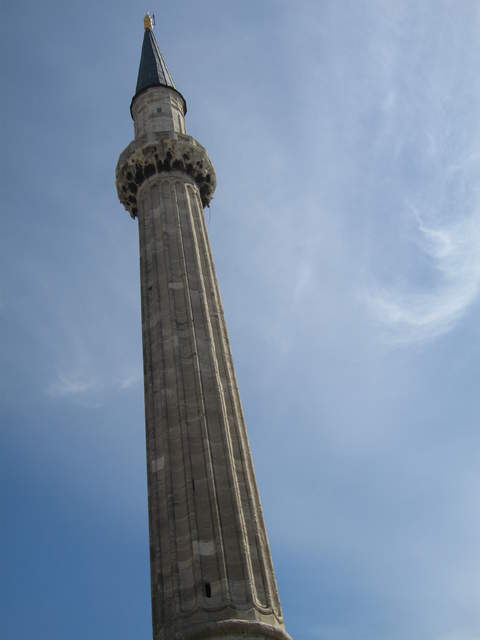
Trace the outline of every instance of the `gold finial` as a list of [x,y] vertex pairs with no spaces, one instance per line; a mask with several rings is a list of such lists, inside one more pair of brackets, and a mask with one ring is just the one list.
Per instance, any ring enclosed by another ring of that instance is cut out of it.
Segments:
[[152,19],[148,11],[147,12],[144,18],[144,28],[149,30],[151,31],[153,30],[153,26]]

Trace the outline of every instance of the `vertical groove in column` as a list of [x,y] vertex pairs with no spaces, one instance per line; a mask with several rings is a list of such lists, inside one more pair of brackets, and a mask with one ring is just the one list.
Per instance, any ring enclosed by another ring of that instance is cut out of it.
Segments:
[[197,204],[198,222],[202,229],[202,236],[206,261],[205,269],[209,272],[216,312],[215,319],[218,329],[219,345],[218,350],[224,360],[225,371],[228,381],[227,387],[234,410],[234,430],[237,437],[242,460],[241,465],[245,477],[244,509],[250,512],[254,521],[249,529],[249,547],[252,554],[252,564],[256,569],[254,578],[258,605],[265,608],[272,607],[277,617],[281,620],[281,611],[270,551],[266,537],[262,511],[253,466],[238,389],[228,337],[213,259],[198,191],[192,189],[192,195],[195,199]]
[[198,227],[196,223],[197,213],[196,208],[192,210],[189,192],[193,187],[186,185],[186,209],[189,225],[188,232],[192,235],[194,248],[192,252],[196,259],[192,264],[192,273],[199,273],[200,300],[200,308],[204,331],[210,368],[212,405],[215,402],[216,418],[210,429],[216,428],[219,441],[219,460],[214,468],[220,471],[220,459],[224,469],[224,473],[228,480],[229,493],[225,492],[221,513],[228,517],[228,508],[235,519],[235,529],[225,517],[222,527],[225,544],[229,546],[230,556],[227,566],[232,597],[232,601],[238,604],[251,601],[251,592],[248,587],[250,583],[248,579],[251,570],[246,538],[245,525],[235,466],[234,453],[226,407],[222,381],[219,373],[217,355],[215,349],[215,338],[211,320],[209,304],[210,296],[207,290],[206,277],[209,273],[204,268],[203,259],[204,255],[200,243],[202,239],[197,233]]
[[242,444],[238,436],[239,425],[235,407],[235,400],[231,377],[225,352],[225,346],[221,330],[220,317],[222,313],[220,300],[216,294],[215,281],[215,276],[207,242],[206,230],[203,224],[203,211],[198,205],[198,194],[194,188],[189,187],[189,194],[199,241],[199,254],[202,260],[202,270],[204,274],[210,316],[215,344],[219,374],[221,381],[234,458],[234,465],[238,490],[244,530],[248,541],[246,545],[247,554],[247,564],[250,581],[252,601],[262,608],[268,608],[263,567],[257,550],[255,533],[256,529],[256,519],[249,500],[249,492],[248,479],[245,474]]
[[[172,218],[169,222],[175,229],[176,245],[179,257],[178,274],[171,274],[176,279],[169,281],[169,294],[176,298],[182,313],[179,313],[175,305],[172,328],[175,338],[178,387],[180,391],[178,399],[182,416],[181,432],[185,489],[187,509],[185,516],[189,524],[188,539],[184,542],[183,556],[178,556],[179,572],[181,577],[183,600],[181,609],[183,613],[192,612],[201,606],[201,594],[200,589],[202,574],[200,559],[195,552],[195,542],[200,538],[198,511],[195,504],[195,497],[191,445],[189,434],[191,411],[198,412],[198,403],[194,393],[195,385],[192,366],[190,361],[195,349],[194,338],[188,311],[188,289],[183,258],[183,242],[177,222],[179,205],[170,181],[163,183],[170,192],[172,204]],[[211,522],[211,508],[209,512]]]
[[[198,251],[196,238],[193,231],[193,227],[189,225],[188,202],[186,195],[186,184],[177,183],[177,193],[182,198],[184,206],[179,219],[184,245],[184,256],[191,306],[192,324],[195,328],[196,344],[196,358],[205,412],[205,438],[209,445],[211,460],[211,480],[215,489],[219,522],[219,550],[224,554],[225,578],[222,590],[225,594],[224,606],[235,599],[231,589],[237,586],[231,580],[231,569],[240,563],[231,557],[235,553],[233,536],[225,536],[235,519],[235,513],[227,502],[232,493],[230,485],[231,479],[228,474],[229,466],[226,462],[225,451],[223,447],[223,435],[222,422],[216,395],[215,373],[215,363],[211,356],[212,343],[208,328],[208,316],[205,312],[204,301],[203,275],[198,262],[191,256],[196,256]],[[212,589],[210,606],[220,606],[222,602],[217,593]],[[210,583],[207,574],[204,581]]]
[[143,185],[138,194],[142,296],[142,307],[149,500],[149,523],[151,547],[152,614],[156,640],[172,640],[176,634],[206,620],[242,619],[281,620],[276,603],[276,591],[263,521],[216,279],[198,188],[189,181],[170,176],[156,176]]
[[[216,491],[209,442],[198,353],[197,334],[194,322],[191,297],[192,287],[185,256],[192,243],[192,238],[182,232],[181,217],[185,215],[185,199],[184,194],[185,186],[182,181],[180,190],[176,187],[174,191],[177,201],[177,218],[178,236],[181,248],[184,283],[184,293],[187,311],[190,340],[189,352],[183,364],[188,363],[188,367],[182,367],[190,372],[190,387],[192,391],[187,404],[187,410],[191,415],[188,432],[190,445],[194,452],[191,470],[191,479],[195,502],[199,536],[195,540],[194,552],[200,565],[200,580],[197,585],[197,592],[201,593],[205,604],[204,583],[214,584],[215,591],[212,604],[219,605],[229,602],[229,597],[219,515],[217,506]],[[215,507],[212,507],[212,496],[214,500]],[[207,504],[209,509],[204,509]]]
[[190,473],[186,463],[185,440],[185,400],[183,394],[183,385],[185,365],[182,341],[175,326],[177,322],[183,323],[187,321],[186,305],[183,279],[181,238],[174,223],[178,214],[176,198],[171,183],[166,182],[161,185],[163,195],[168,194],[165,201],[170,203],[170,219],[166,217],[167,223],[172,225],[172,241],[167,244],[172,251],[169,262],[171,270],[168,274],[168,290],[171,317],[174,321],[171,325],[171,338],[175,355],[176,399],[179,421],[177,431],[173,436],[173,448],[175,452],[174,467],[175,483],[178,490],[175,501],[176,523],[175,533],[177,570],[179,581],[180,611],[184,612],[192,609],[194,605],[194,578],[193,574],[192,531],[190,526],[189,505],[189,491],[188,484]]
[[[164,382],[161,386],[157,380],[153,390],[155,396],[165,405],[165,422],[156,428],[161,429],[164,437],[164,471],[167,482],[166,503],[160,516],[161,529],[168,538],[169,563],[166,572],[172,591],[167,594],[171,604],[168,611],[171,617],[180,607],[179,580],[177,564],[176,541],[178,495],[181,489],[175,478],[175,429],[178,433],[179,422],[176,381],[174,343],[171,322],[171,312],[164,312],[171,307],[165,273],[169,265],[168,244],[163,243],[164,228],[165,220],[168,216],[168,206],[159,191],[159,185],[154,183],[150,190],[153,202],[158,206],[152,206],[151,210],[154,245],[151,250],[155,268],[155,283],[158,287],[158,298],[160,302],[159,315],[161,319],[161,332],[155,329],[155,324],[150,326],[151,336],[154,353],[164,354],[162,359],[155,364],[162,367]],[[158,251],[161,244],[163,251]]]
[[[199,380],[194,378],[197,349],[197,338],[191,310],[191,294],[187,268],[185,260],[185,242],[189,242],[182,229],[181,219],[184,215],[185,204],[182,189],[177,189],[177,183],[170,181],[169,189],[173,204],[172,211],[174,218],[171,225],[175,224],[178,252],[179,270],[175,278],[173,295],[182,301],[183,308],[185,315],[180,318],[175,314],[176,319],[187,323],[190,329],[187,341],[180,340],[179,349],[179,368],[183,372],[182,376],[185,381],[185,374],[190,373],[190,382],[194,391],[198,385]],[[212,511],[208,491],[207,494],[209,508],[206,513],[207,518],[203,523],[203,537],[190,538],[190,548],[192,560],[194,555],[198,557],[200,570],[196,591],[198,596],[203,596],[203,582],[207,581],[218,586],[216,590],[217,597],[212,600],[218,605],[222,600],[219,589],[221,583],[218,554],[214,552],[215,548]],[[195,393],[185,407],[185,411],[196,409],[197,415],[203,413],[202,408],[198,403],[198,394]],[[197,474],[193,474],[193,469],[189,464],[185,479],[188,489],[187,493],[192,492]],[[197,479],[199,498],[205,497],[205,486],[201,473]],[[205,509],[205,505],[197,511],[197,518]],[[183,466],[187,468],[186,459]],[[197,401],[192,403],[193,397]]]
[[[140,270],[141,294],[141,305],[143,348],[143,360],[145,395],[145,416],[147,445],[146,450],[148,497],[150,564],[152,611],[152,620],[154,633],[163,617],[163,593],[159,598],[157,580],[162,571],[162,567],[158,565],[161,561],[161,551],[154,519],[154,498],[155,484],[151,467],[150,457],[151,451],[155,452],[156,447],[154,439],[149,431],[148,426],[152,419],[153,412],[151,405],[152,396],[147,390],[149,384],[151,367],[151,358],[150,345],[147,339],[145,328],[146,319],[150,316],[149,301],[146,293],[148,277],[148,272],[145,255],[141,248],[145,243],[145,222],[143,216],[139,220]],[[144,197],[139,205],[142,212],[145,208]]]
[[171,559],[175,551],[175,514],[172,509],[172,461],[170,451],[170,425],[173,418],[171,404],[168,399],[171,394],[171,372],[172,365],[171,342],[169,342],[169,315],[163,314],[163,309],[168,302],[168,293],[165,289],[162,275],[165,258],[165,251],[162,245],[161,204],[157,185],[153,185],[148,191],[150,206],[145,214],[149,219],[151,235],[147,240],[147,251],[149,251],[152,265],[152,280],[150,284],[155,304],[149,327],[149,339],[153,349],[156,375],[151,390],[155,400],[155,404],[161,407],[156,421],[152,426],[162,444],[161,454],[156,461],[157,468],[161,468],[161,477],[157,479],[164,482],[164,500],[157,506],[160,535],[167,553],[168,560],[165,564],[163,575],[166,591],[165,599],[170,603],[164,623],[177,607],[178,580],[172,567]]
[[[158,477],[164,470],[158,468],[159,453],[164,449],[157,444],[157,435],[161,441],[161,435],[155,427],[160,421],[161,410],[157,412],[153,389],[154,385],[152,343],[152,337],[148,321],[155,316],[154,308],[158,300],[157,291],[153,291],[153,283],[156,270],[152,262],[153,252],[148,250],[148,244],[152,242],[154,234],[150,212],[152,207],[150,193],[145,193],[142,205],[142,214],[140,220],[140,253],[142,280],[142,305],[145,312],[142,317],[144,354],[145,392],[147,448],[147,475],[149,482],[149,514],[151,550],[154,555],[152,566],[152,613],[155,629],[159,629],[160,624],[165,620],[166,594],[169,590],[167,579],[162,561],[168,551],[168,547],[162,539],[162,534],[159,519],[159,511],[165,500],[165,483],[163,477]],[[157,371],[162,376],[163,367]]]
[[[225,366],[224,350],[219,332],[218,319],[221,310],[215,297],[211,269],[206,251],[205,232],[200,220],[203,214],[198,205],[197,193],[195,188],[189,185],[187,189],[189,197],[189,205],[198,245],[198,254],[204,279],[207,312],[210,322],[217,368],[218,384],[222,397],[222,404],[226,429],[231,451],[231,463],[240,522],[240,528],[242,532],[242,545],[244,550],[246,568],[249,579],[246,587],[255,587],[255,568],[252,562],[252,550],[248,544],[249,532],[252,522],[252,516],[245,498],[245,477],[243,471],[243,464],[234,416],[232,411],[231,394],[231,385]],[[250,588],[249,598],[255,603],[256,598],[255,589]]]

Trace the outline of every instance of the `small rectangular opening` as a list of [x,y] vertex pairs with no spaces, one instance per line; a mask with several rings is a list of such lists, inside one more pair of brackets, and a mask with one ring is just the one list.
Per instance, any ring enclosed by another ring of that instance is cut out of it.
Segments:
[[207,598],[211,598],[211,586],[209,582],[205,582],[205,595]]

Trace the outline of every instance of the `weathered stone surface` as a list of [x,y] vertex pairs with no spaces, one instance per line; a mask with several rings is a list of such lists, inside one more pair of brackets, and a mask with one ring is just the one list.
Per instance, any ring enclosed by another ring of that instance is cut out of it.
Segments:
[[190,629],[188,633],[183,635],[180,633],[176,635],[176,640],[208,640],[212,639],[219,640],[238,640],[240,637],[243,640],[263,640],[267,639],[280,640],[291,640],[290,636],[281,628],[259,622],[250,622],[238,620],[226,620],[212,623],[209,623]]
[[[153,629],[155,640],[199,640],[211,638],[263,640],[267,638],[287,640],[262,514],[203,211],[215,190],[215,174],[205,149],[191,137],[177,131],[173,120],[166,131],[158,131],[158,119],[146,117],[135,129],[141,133],[120,156],[116,175],[119,198],[139,224],[143,351],[144,363]],[[160,106],[172,98],[167,87],[156,87],[148,91],[149,113],[155,113],[155,95]],[[133,102],[132,112],[136,118],[142,112]],[[178,114],[172,109],[172,120]]]
[[180,172],[192,178],[198,187],[203,206],[208,206],[215,190],[216,184],[215,171],[206,151],[193,137],[172,131],[161,132],[155,131],[148,131],[131,143],[120,156],[116,171],[116,182],[119,199],[134,219],[137,215],[138,209],[137,198],[138,190],[146,180],[157,174],[163,174],[173,172]]
[[134,122],[135,138],[137,139],[148,132],[160,132],[173,131],[185,134],[185,121],[184,102],[180,95],[173,89],[163,91],[161,96],[156,88],[150,88],[145,91],[136,97],[132,104],[132,115]]

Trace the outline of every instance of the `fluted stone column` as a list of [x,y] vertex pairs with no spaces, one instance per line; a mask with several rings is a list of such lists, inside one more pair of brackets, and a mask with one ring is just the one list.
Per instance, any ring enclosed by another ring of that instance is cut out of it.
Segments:
[[153,632],[154,640],[172,640],[210,638],[260,640],[265,638],[290,639],[285,631],[245,427],[203,211],[215,189],[215,172],[204,148],[185,132],[185,103],[177,91],[164,85],[146,89],[132,102],[136,138],[120,156],[116,173],[119,198],[133,217],[138,217],[139,229],[146,428]]

